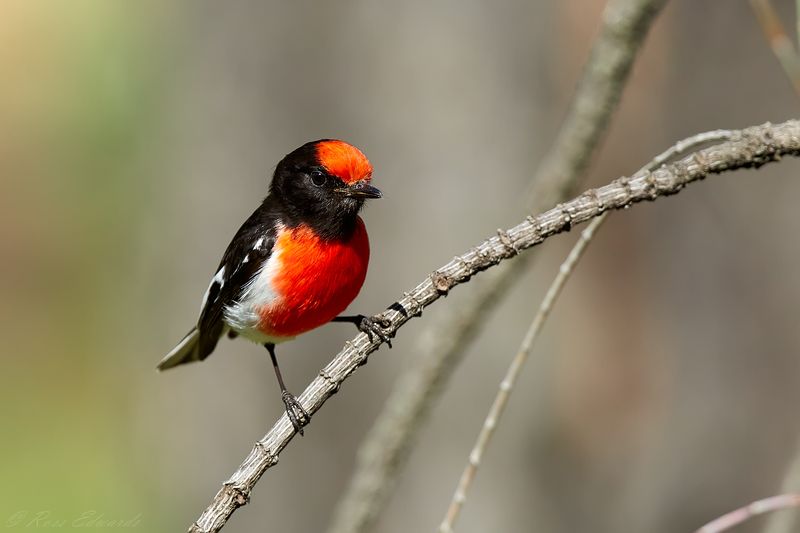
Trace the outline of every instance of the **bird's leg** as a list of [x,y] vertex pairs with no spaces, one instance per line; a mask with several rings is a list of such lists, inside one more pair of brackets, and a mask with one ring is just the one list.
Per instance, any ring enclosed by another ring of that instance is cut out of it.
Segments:
[[266,343],[265,346],[269,352],[278,382],[281,389],[282,399],[288,417],[297,433],[303,436],[303,426],[307,425],[310,421],[311,417],[308,413],[302,406],[296,397],[288,391],[284,383],[275,354],[275,345],[271,343]]
[[368,335],[371,342],[375,336],[387,344],[390,349],[392,346],[389,336],[385,333],[384,329],[390,325],[389,320],[379,316],[369,317],[361,314],[350,316],[341,316],[333,318],[331,322],[346,322],[355,324],[358,330]]

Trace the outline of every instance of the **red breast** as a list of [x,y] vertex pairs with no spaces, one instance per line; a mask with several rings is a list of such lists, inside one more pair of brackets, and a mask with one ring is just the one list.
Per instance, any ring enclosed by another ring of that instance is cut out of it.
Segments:
[[277,297],[274,303],[259,310],[260,321],[258,327],[262,333],[282,337],[292,337],[322,325],[342,313],[357,295],[365,279],[369,258],[369,244],[366,229],[361,218],[357,216],[356,227],[348,241],[323,240],[314,233],[310,227],[304,225],[280,231],[273,250],[279,263],[271,283]]

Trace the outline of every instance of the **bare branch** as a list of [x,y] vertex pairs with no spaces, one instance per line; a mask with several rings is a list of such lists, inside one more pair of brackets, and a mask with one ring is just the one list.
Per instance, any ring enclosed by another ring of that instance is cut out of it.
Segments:
[[[489,443],[499,422],[511,393],[545,321],[548,317],[554,303],[573,270],[598,228],[603,224],[608,212],[595,218],[583,232],[563,263],[548,290],[523,340],[504,377],[470,455],[439,531],[443,533],[452,533],[455,522],[463,505]],[[732,132],[725,130],[717,130],[699,134],[678,143],[653,159],[641,172],[652,171],[678,156],[706,144],[728,140],[732,137]]]
[[705,525],[696,531],[696,533],[720,533],[736,526],[755,516],[780,510],[792,508],[800,507],[800,494],[784,494],[756,501],[736,510],[722,516]]
[[[486,316],[491,313],[531,261],[530,254],[492,270],[477,283],[458,307],[431,324],[420,337],[417,362],[398,378],[382,411],[359,449],[356,468],[350,484],[338,505],[329,532],[334,533],[361,533],[369,531],[393,488],[397,473],[405,463],[412,445],[431,407],[439,396],[445,382],[462,359],[466,350],[481,331]],[[653,21],[667,0],[610,0],[604,10],[601,28],[579,82],[577,90],[553,146],[539,167],[531,183],[532,212],[541,211],[567,198],[577,190],[582,171],[588,164],[607,128],[628,78],[635,58]],[[450,335],[438,335],[438,331],[450,331]]]
[[[607,185],[587,192],[535,217],[530,217],[499,235],[493,236],[439,268],[382,313],[387,322],[386,332],[392,336],[403,325],[453,288],[468,281],[476,274],[543,242],[548,238],[610,210],[625,208],[642,201],[652,201],[661,197],[678,193],[687,185],[711,175],[742,168],[751,168],[778,161],[785,155],[800,156],[800,121],[792,120],[777,125],[765,124],[734,132],[732,140],[699,151],[654,171],[639,172],[629,177],[622,177]],[[247,503],[252,489],[267,469],[277,464],[279,454],[296,434],[285,413],[254,447],[190,530],[194,533],[219,531],[236,509]],[[382,344],[379,339],[370,340],[366,334],[360,333],[344,347],[308,386],[299,399],[306,411],[313,415],[337,391],[341,385]]]

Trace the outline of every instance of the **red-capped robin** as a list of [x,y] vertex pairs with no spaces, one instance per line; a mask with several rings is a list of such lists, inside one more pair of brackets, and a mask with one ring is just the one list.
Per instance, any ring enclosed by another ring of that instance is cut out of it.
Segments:
[[367,232],[363,221],[358,215],[366,199],[381,198],[381,192],[370,184],[373,168],[363,153],[354,146],[339,140],[324,139],[307,143],[286,156],[278,163],[266,198],[240,228],[231,241],[204,296],[197,324],[157,366],[161,370],[209,357],[222,335],[241,336],[265,346],[269,352],[289,419],[299,434],[311,417],[285,386],[275,354],[275,345],[332,321],[355,323],[361,331],[388,341],[377,322],[363,315],[339,316],[357,295],[365,279],[370,252]]

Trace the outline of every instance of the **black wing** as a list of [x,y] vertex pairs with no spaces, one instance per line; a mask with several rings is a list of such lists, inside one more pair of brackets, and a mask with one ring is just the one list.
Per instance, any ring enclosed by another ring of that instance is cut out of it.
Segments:
[[269,197],[245,222],[236,233],[224,254],[205,296],[197,327],[199,334],[198,356],[200,360],[205,359],[214,349],[224,329],[223,312],[225,308],[240,299],[244,290],[270,256],[275,243],[277,231],[276,217],[273,212],[271,199]]

